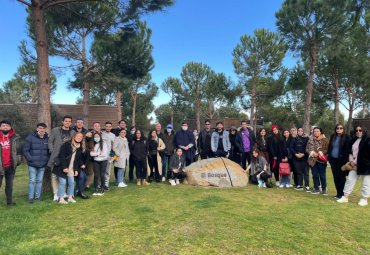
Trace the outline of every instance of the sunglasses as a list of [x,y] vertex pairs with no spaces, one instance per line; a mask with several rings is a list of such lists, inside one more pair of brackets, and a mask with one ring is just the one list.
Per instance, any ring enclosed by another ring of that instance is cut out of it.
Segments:
[[335,129],[339,130],[343,130],[343,127],[338,127]]
[[357,129],[354,131],[358,132],[362,132],[362,129]]

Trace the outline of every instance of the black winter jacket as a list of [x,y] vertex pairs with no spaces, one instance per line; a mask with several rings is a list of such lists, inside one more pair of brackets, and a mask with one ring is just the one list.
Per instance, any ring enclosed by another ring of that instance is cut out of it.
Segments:
[[[53,173],[59,177],[63,178],[67,178],[67,173],[63,172],[63,169],[69,168],[69,166],[72,156],[73,151],[72,150],[72,146],[71,142],[67,142],[62,145],[62,146],[58,155],[61,164],[60,165],[53,168]],[[80,167],[86,164],[86,157],[85,153],[82,152],[82,148],[80,147],[76,149],[76,153],[75,158],[73,163],[73,167],[74,171],[78,171],[79,172],[81,171]]]
[[35,132],[27,136],[27,137],[23,146],[23,151],[22,149],[23,154],[27,161],[27,164],[32,167],[41,168],[46,166],[48,162],[50,155],[48,148],[48,134],[46,133],[43,138],[40,137],[37,131],[35,131]]

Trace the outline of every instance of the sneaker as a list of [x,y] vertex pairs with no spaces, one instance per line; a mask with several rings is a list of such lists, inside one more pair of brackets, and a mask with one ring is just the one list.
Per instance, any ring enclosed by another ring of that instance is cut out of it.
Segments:
[[284,188],[284,186],[285,185],[281,184],[280,183],[279,188]]
[[77,201],[72,198],[70,198],[66,201],[69,203],[76,203]]
[[348,198],[344,196],[341,197],[341,198],[336,201],[339,203],[348,203]]
[[274,184],[279,187],[280,186],[280,182],[278,181]]
[[141,180],[137,180],[137,186],[141,186]]
[[150,185],[150,183],[145,179],[143,179],[142,185]]
[[310,189],[310,188],[311,187],[307,186],[306,185],[305,190],[308,194],[309,193],[311,192]]
[[162,182],[165,182],[166,180],[166,178],[164,177],[162,177]]
[[266,184],[267,183],[263,182],[263,186],[261,187],[266,188]]
[[122,185],[123,189],[124,188],[128,186],[127,184],[123,182]]
[[95,196],[98,196],[98,192],[95,192],[91,195]]
[[323,190],[322,193],[322,195],[327,196],[328,194],[326,190]]
[[123,182],[120,182],[118,185],[119,188],[125,187],[123,185]]
[[67,204],[68,202],[64,200],[65,199],[61,197],[58,202],[58,203],[63,204]]
[[300,191],[303,190],[303,187],[298,185],[299,186],[297,186],[293,189],[298,190]]
[[292,186],[290,184],[286,184],[285,186],[286,188],[290,188]]
[[58,201],[58,197],[55,193],[54,196],[53,201],[57,201],[56,202]]
[[105,186],[104,185],[102,190],[107,191],[109,191],[109,187]]
[[172,185],[170,186],[176,186],[176,184],[175,180],[171,179],[170,181],[169,179],[169,183]]
[[258,186],[260,189],[263,185],[263,181],[260,179],[258,179]]
[[322,186],[320,184],[319,187],[318,187],[321,193],[322,190]]
[[179,179],[175,179],[176,186],[177,185],[181,184],[180,183],[180,180]]
[[363,206],[367,206],[368,204],[367,199],[361,198],[358,203],[358,205]]
[[310,193],[315,195],[320,194],[320,190],[319,189],[315,189]]

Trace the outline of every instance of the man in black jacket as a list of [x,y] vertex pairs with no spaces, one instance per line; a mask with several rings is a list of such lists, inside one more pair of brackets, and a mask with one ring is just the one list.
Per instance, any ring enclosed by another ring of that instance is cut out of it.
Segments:
[[211,123],[210,120],[206,120],[205,123],[205,127],[199,134],[199,136],[197,142],[197,146],[201,159],[213,158],[213,153],[211,147],[211,138],[213,131],[211,127]]

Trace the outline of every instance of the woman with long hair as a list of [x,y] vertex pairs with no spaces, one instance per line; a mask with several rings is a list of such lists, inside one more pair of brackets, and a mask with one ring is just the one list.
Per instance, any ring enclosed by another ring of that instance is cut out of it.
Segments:
[[[86,149],[84,138],[84,135],[81,133],[75,133],[72,137],[70,141],[65,142],[62,146],[58,156],[60,163],[61,164],[53,169],[53,173],[57,176],[59,181],[57,194],[58,198],[58,202],[62,204],[71,203],[77,203],[73,198],[74,192],[74,183],[75,176],[77,176],[80,168],[84,168],[85,164],[85,157],[83,154],[85,153]],[[66,184],[67,186],[67,193],[68,199],[66,202],[64,199]]]
[[229,154],[229,159],[240,165],[242,165],[241,159],[241,155],[243,151],[242,142],[237,134],[237,130],[235,126],[232,126],[229,131],[229,138],[231,146],[231,148]]
[[272,125],[271,130],[272,134],[268,137],[267,142],[267,143],[269,155],[270,169],[272,174],[273,172],[276,181],[275,185],[280,187],[279,176],[279,165],[281,161],[281,139],[278,126],[276,125]]
[[330,164],[334,180],[334,182],[337,193],[335,197],[337,199],[341,198],[344,194],[343,193],[344,186],[346,181],[346,176],[348,173],[348,171],[341,171],[341,167],[347,163],[350,150],[350,140],[349,135],[346,134],[346,131],[343,124],[337,124],[334,129],[334,133],[330,137],[328,153],[329,159]]
[[117,158],[114,162],[114,166],[118,168],[117,175],[118,187],[127,187],[127,186],[124,181],[125,172],[127,164],[127,160],[128,161],[130,156],[130,152],[128,140],[126,137],[126,130],[122,129],[119,134],[119,136],[115,138],[113,145],[113,150]]
[[261,128],[263,129],[260,129],[259,134],[258,134],[256,139],[257,147],[258,149],[268,162],[269,162],[269,156],[267,144],[267,132],[265,128]]
[[338,198],[337,202],[342,203],[348,202],[348,197],[352,192],[358,178],[362,175],[362,184],[361,193],[362,197],[358,203],[361,206],[365,206],[369,203],[367,201],[370,195],[370,139],[367,134],[367,131],[364,126],[356,125],[355,130],[355,136],[351,143],[352,150],[349,155],[349,162],[353,165],[353,169],[349,171],[348,177],[343,190],[344,195],[339,199]]
[[130,146],[132,158],[136,169],[137,183],[137,185],[148,185],[150,184],[146,181],[147,167],[147,159],[148,149],[146,143],[145,137],[140,129],[136,129],[133,139]]
[[101,135],[98,131],[93,134],[93,140],[90,145],[90,154],[94,159],[93,167],[94,169],[94,184],[95,192],[92,194],[95,196],[100,196],[104,195],[104,191],[105,179],[105,174],[109,157],[109,154],[107,144],[103,140]]
[[154,178],[157,182],[161,182],[162,166],[162,160],[160,155],[159,152],[164,150],[165,149],[165,145],[162,139],[157,136],[157,134],[156,130],[151,130],[148,135],[147,145],[148,149],[148,163],[150,171],[149,180],[150,183]]
[[269,170],[268,169],[268,165],[267,161],[260,151],[258,149],[254,149],[252,152],[251,164],[249,164],[246,171],[250,171],[250,175],[253,177],[251,179],[253,184],[258,184],[258,187],[266,187],[268,180],[271,175],[271,171]]

